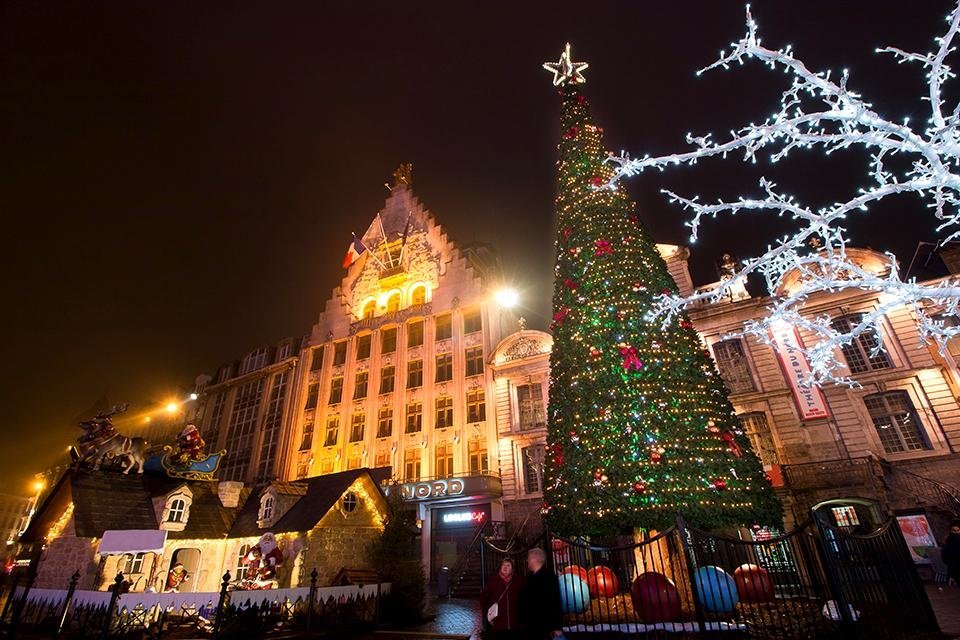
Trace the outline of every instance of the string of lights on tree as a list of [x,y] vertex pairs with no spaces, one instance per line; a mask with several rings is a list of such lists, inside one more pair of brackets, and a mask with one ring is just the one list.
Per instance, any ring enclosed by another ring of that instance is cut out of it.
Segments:
[[562,98],[561,139],[559,143],[556,257],[547,462],[544,474],[545,510],[553,530],[570,535],[615,533],[636,528],[662,528],[672,523],[678,510],[691,522],[704,528],[780,523],[783,512],[738,421],[713,362],[688,319],[681,313],[669,324],[651,323],[647,318],[658,295],[675,295],[676,287],[663,260],[636,213],[636,207],[621,188],[603,188],[615,175],[604,147],[602,131],[591,119],[587,98],[580,91],[586,64],[571,62],[569,43],[559,61],[543,65],[553,73]]
[[[814,72],[795,56],[790,46],[775,50],[763,47],[748,4],[745,36],[699,73],[755,59],[773,70],[783,71],[793,82],[783,93],[779,109],[760,124],[750,124],[732,132],[728,140],[718,143],[709,135],[686,137],[693,150],[683,153],[633,159],[626,153],[609,158],[616,169],[605,186],[615,190],[618,179],[655,168],[662,170],[675,165],[692,165],[704,159],[739,154],[746,163],[757,163],[763,150],[774,164],[797,150],[819,149],[827,153],[860,148],[870,156],[866,177],[869,183],[845,201],[815,209],[780,191],[772,181],[760,179],[760,194],[712,203],[664,190],[670,201],[691,212],[691,242],[696,242],[704,219],[750,211],[763,212],[794,220],[798,229],[771,244],[762,255],[743,261],[742,269],[718,288],[683,297],[673,293],[660,296],[650,316],[669,325],[689,306],[704,301],[717,302],[727,297],[753,273],[762,276],[774,298],[766,318],[748,321],[737,335],[752,335],[770,345],[770,330],[786,322],[802,331],[812,371],[810,381],[855,384],[843,375],[842,364],[835,356],[837,349],[868,333],[877,338],[879,323],[887,311],[905,304],[916,312],[922,342],[934,341],[946,355],[946,341],[960,334],[957,324],[960,284],[956,277],[922,285],[901,279],[894,256],[890,255],[890,268],[880,272],[861,268],[847,253],[848,239],[843,225],[849,214],[865,214],[871,205],[892,195],[913,194],[922,198],[939,222],[938,232],[945,232],[943,243],[960,237],[960,172],[960,104],[947,105],[942,92],[944,83],[955,75],[945,61],[954,51],[953,42],[960,25],[960,5],[947,16],[947,34],[936,39],[937,50],[928,54],[910,53],[889,46],[876,51],[894,55],[900,63],[918,63],[925,68],[930,115],[925,124],[915,128],[907,117],[900,121],[886,119],[849,86],[849,73]],[[824,315],[808,319],[800,312],[813,294],[855,289],[880,292],[880,306],[842,332]],[[790,288],[789,295],[779,292],[787,275],[799,275],[800,286]],[[883,348],[881,339],[875,339],[876,352]]]

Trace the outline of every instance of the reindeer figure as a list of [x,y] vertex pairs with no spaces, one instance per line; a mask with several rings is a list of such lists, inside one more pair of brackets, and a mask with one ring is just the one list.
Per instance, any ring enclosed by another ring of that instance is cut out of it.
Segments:
[[109,412],[99,414],[90,420],[82,421],[79,426],[85,431],[77,440],[77,464],[91,463],[93,470],[98,470],[105,460],[114,460],[121,465],[121,459],[125,459],[124,474],[128,474],[133,468],[137,466],[137,473],[142,474],[144,461],[146,457],[147,443],[143,438],[136,437],[132,438],[119,434],[113,426],[112,417],[123,412],[128,408],[126,404],[114,406]]

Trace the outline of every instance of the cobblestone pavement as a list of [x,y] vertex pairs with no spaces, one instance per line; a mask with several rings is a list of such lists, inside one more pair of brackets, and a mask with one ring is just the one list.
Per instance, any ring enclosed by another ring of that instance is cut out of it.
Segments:
[[437,598],[429,603],[428,610],[435,611],[437,617],[434,621],[416,628],[416,631],[446,634],[470,635],[475,630],[480,628],[480,604],[478,599]]
[[936,616],[942,633],[947,637],[954,638],[960,638],[960,588],[938,585],[926,584],[926,588],[929,600]]

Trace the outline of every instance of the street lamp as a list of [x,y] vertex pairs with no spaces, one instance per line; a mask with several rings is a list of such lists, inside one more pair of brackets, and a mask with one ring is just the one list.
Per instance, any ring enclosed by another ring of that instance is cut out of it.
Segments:
[[171,414],[176,412],[178,410],[179,406],[176,402],[171,402],[166,405],[166,411]]
[[508,287],[497,290],[495,293],[494,297],[499,306],[503,308],[510,309],[516,306],[519,301],[519,294],[515,289]]

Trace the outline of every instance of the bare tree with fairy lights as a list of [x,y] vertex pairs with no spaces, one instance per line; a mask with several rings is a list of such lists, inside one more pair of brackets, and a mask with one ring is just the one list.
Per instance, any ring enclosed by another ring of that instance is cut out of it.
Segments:
[[[741,268],[717,288],[687,296],[667,292],[660,296],[648,317],[668,325],[692,304],[722,300],[754,274],[762,276],[773,296],[767,317],[748,321],[737,335],[752,335],[769,345],[775,328],[790,324],[812,336],[803,350],[811,363],[811,382],[855,383],[843,376],[842,365],[835,356],[837,349],[867,335],[876,338],[881,318],[892,309],[906,304],[916,314],[922,343],[935,342],[944,354],[947,340],[960,334],[955,322],[960,302],[960,279],[955,277],[924,283],[901,279],[893,254],[888,269],[867,269],[847,255],[848,238],[842,225],[849,214],[867,211],[872,204],[890,196],[913,193],[923,199],[939,223],[944,243],[958,238],[960,221],[960,104],[949,104],[943,96],[943,85],[955,75],[945,61],[956,51],[953,42],[960,26],[960,4],[947,17],[948,27],[931,54],[910,53],[890,46],[876,51],[893,55],[900,63],[919,63],[926,72],[930,118],[922,125],[892,121],[880,115],[862,96],[849,88],[849,72],[812,71],[787,47],[773,50],[762,45],[748,4],[745,36],[698,74],[754,59],[787,75],[793,82],[783,93],[779,109],[765,121],[735,130],[726,141],[717,142],[709,135],[686,137],[693,149],[684,153],[634,159],[625,153],[608,159],[617,169],[606,188],[614,188],[617,180],[655,168],[663,170],[673,165],[691,165],[708,158],[739,154],[744,162],[753,163],[764,153],[775,163],[796,150],[819,149],[828,153],[861,148],[869,153],[869,185],[842,202],[815,209],[782,192],[770,179],[760,179],[760,194],[710,203],[664,190],[669,199],[690,212],[691,241],[696,241],[704,219],[746,211],[763,212],[794,220],[797,230],[772,244],[760,256],[744,260]],[[854,324],[836,326],[826,314],[807,318],[801,311],[812,294],[856,289],[881,293],[877,307]],[[786,293],[781,287],[787,275],[799,277]],[[882,350],[882,340],[875,338],[876,351]]]

